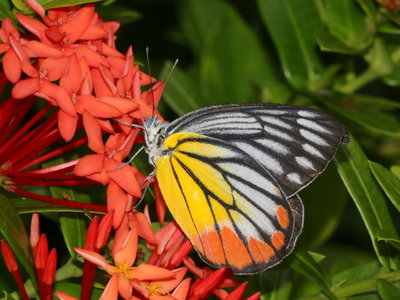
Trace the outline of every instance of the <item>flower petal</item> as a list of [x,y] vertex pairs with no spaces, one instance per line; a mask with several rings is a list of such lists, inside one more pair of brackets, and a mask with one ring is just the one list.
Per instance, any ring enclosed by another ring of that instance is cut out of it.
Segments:
[[137,228],[135,227],[130,230],[125,238],[125,239],[119,250],[115,251],[114,260],[117,265],[123,265],[132,266],[136,259],[137,252],[138,246],[138,241]]
[[88,144],[89,148],[95,152],[99,153],[103,153],[104,151],[104,142],[103,144],[101,129],[95,118],[88,112],[84,110],[83,115],[83,125],[85,129],[88,139]]
[[70,57],[62,57],[60,58],[47,58],[41,61],[40,66],[40,72],[43,73],[45,72],[47,77],[49,81],[54,81],[58,80],[64,75],[66,71],[70,61]]
[[39,79],[37,78],[28,78],[30,79],[21,80],[16,83],[12,89],[12,90],[11,94],[13,98],[18,99],[22,99],[28,96],[33,94],[39,90]]
[[47,28],[47,26],[41,22],[37,20],[24,15],[17,12],[16,17],[18,21],[22,26],[33,34],[37,37],[42,41],[47,41],[47,39],[45,35],[45,31]]
[[118,282],[119,282],[118,278],[118,274],[114,274],[109,281],[104,290],[99,300],[117,300],[118,298]]
[[251,295],[244,300],[257,300],[259,299],[261,295],[261,291],[260,291],[258,292],[257,292]]
[[94,181],[100,182],[102,185],[106,185],[109,184],[110,180],[107,173],[103,170],[99,173],[98,173],[91,175],[85,177]]
[[126,114],[131,112],[135,110],[139,107],[139,104],[134,102],[133,100],[129,100],[125,98],[116,97],[112,97],[104,96],[106,97],[101,97],[101,100],[106,103],[115,107],[123,113]]
[[108,104],[101,101],[97,98],[91,95],[79,95],[76,99],[76,108],[79,113],[83,113],[85,110],[95,117],[104,118],[115,118],[121,116],[122,112],[116,108]]
[[71,100],[71,98],[65,90],[65,89],[61,87],[58,85],[51,83],[46,80],[43,80],[40,85],[40,92],[41,92],[54,100],[61,109],[66,113],[73,117],[77,116],[74,105],[73,104]]
[[73,137],[75,133],[77,126],[78,117],[73,117],[68,114],[66,114],[61,108],[58,112],[58,126],[61,135],[66,142],[70,141]]
[[[127,192],[133,196],[137,197],[141,197],[141,190],[137,181],[137,178],[135,177],[134,168],[128,165],[126,165],[121,168],[121,162],[111,159],[105,160],[105,170],[109,170],[108,174],[111,179]],[[114,170],[118,168],[118,170]]]
[[73,18],[67,21],[69,22],[64,22],[60,27],[60,31],[66,32],[67,37],[67,42],[70,44],[74,43],[76,40],[80,39],[87,29],[95,14],[93,5],[89,5],[83,7],[77,11]]
[[168,293],[174,289],[181,282],[185,275],[187,271],[187,268],[183,267],[178,269],[172,270],[175,274],[174,278],[157,281],[152,281],[151,283],[156,285],[160,291],[164,293]]
[[63,52],[53,47],[52,47],[40,42],[32,40],[27,42],[23,45],[29,57],[38,57],[55,58],[59,58],[63,56]]
[[128,275],[132,278],[134,278],[140,281],[153,281],[171,278],[174,278],[175,274],[175,273],[167,269],[152,265],[143,263],[139,265],[139,266],[127,271]]
[[105,245],[107,241],[112,227],[112,223],[114,212],[113,210],[109,210],[105,216],[101,219],[98,229],[98,233],[97,238],[95,244],[95,249],[99,250],[103,248]]
[[111,265],[109,264],[108,263],[104,257],[96,252],[84,249],[74,247],[74,250],[81,256],[86,260],[87,260],[98,266],[102,267],[105,270],[109,269]]
[[86,155],[79,159],[78,163],[75,165],[74,170],[74,174],[78,176],[82,176],[82,177],[94,174],[94,173],[98,173],[103,169],[104,155],[102,154],[88,154],[90,155]]
[[98,68],[102,65],[106,66],[104,67],[109,67],[109,63],[108,62],[103,56],[89,48],[87,45],[81,44],[72,44],[74,45],[70,45],[71,50],[77,53],[78,57],[84,57],[89,65],[89,66],[93,67]]
[[107,209],[110,210],[114,210],[113,222],[113,226],[114,228],[118,228],[121,223],[126,211],[126,209],[127,197],[125,193],[115,182],[111,181],[107,189]]
[[225,299],[226,300],[240,300],[245,291],[248,284],[248,282],[243,282],[243,283],[233,290]]
[[59,300],[78,300],[77,298],[70,296],[60,291],[56,291],[56,294]]
[[131,299],[132,291],[132,286],[130,283],[129,279],[126,278],[124,274],[118,274],[118,287],[119,295],[124,299]]
[[176,298],[178,300],[183,300],[187,299],[187,297],[189,290],[190,286],[191,278],[186,278],[178,285],[172,294],[172,296]]
[[155,245],[156,245],[157,241],[155,235],[153,231],[150,223],[146,216],[142,213],[137,212],[132,214],[131,213],[131,218],[130,223],[134,223],[135,224],[131,226],[137,226],[138,230],[138,235],[144,239],[149,243]]
[[10,82],[15,83],[20,79],[22,69],[22,65],[20,61],[14,52],[10,48],[4,55],[2,59],[3,67],[4,72],[7,78]]

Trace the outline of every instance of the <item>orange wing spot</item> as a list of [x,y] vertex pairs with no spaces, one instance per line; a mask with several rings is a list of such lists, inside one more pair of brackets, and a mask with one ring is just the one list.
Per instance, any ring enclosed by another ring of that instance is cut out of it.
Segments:
[[249,249],[252,256],[256,263],[267,263],[275,254],[275,252],[271,246],[254,238],[250,238],[249,241]]
[[274,233],[271,238],[272,245],[273,245],[275,249],[280,250],[285,244],[285,236],[283,232],[279,231],[278,231]]
[[238,236],[228,227],[223,227],[221,231],[222,239],[226,256],[227,263],[237,268],[238,269],[242,269],[246,266],[252,264],[251,258],[246,247]]
[[285,229],[288,227],[289,223],[289,218],[287,210],[282,206],[280,204],[277,209],[277,213],[278,221],[281,227]]
[[[206,258],[208,260],[214,264],[219,265],[226,264],[224,253],[220,238],[219,238],[218,234],[215,230],[207,233],[201,234],[201,238],[202,244],[204,248],[204,253],[203,254]],[[200,249],[202,248],[197,248]]]
[[204,255],[204,251],[199,239],[200,238],[195,237],[194,239],[193,237],[191,238],[190,239],[193,245],[197,250],[200,253]]

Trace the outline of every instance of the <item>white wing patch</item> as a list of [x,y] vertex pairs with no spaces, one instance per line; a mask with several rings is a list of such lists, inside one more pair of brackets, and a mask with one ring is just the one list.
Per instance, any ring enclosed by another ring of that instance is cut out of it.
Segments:
[[313,146],[309,144],[305,143],[307,144],[303,144],[302,147],[305,151],[314,156],[316,156],[322,159],[325,159],[325,156],[317,149]]
[[236,142],[235,145],[249,155],[254,157],[263,165],[267,168],[275,173],[282,174],[283,172],[283,168],[280,162],[276,159],[269,155],[264,151],[259,150],[259,149],[254,147],[253,145],[241,142]]
[[300,118],[295,121],[298,123],[298,124],[313,130],[323,133],[330,134],[331,132],[326,128],[311,120],[302,118]]
[[299,184],[301,184],[302,181],[299,174],[297,173],[291,172],[293,173],[289,173],[287,176],[288,179],[293,182]]
[[307,169],[315,170],[315,168],[313,164],[307,157],[301,156],[296,156],[295,159],[297,163],[301,166],[306,168]]
[[302,129],[299,130],[299,131],[302,136],[307,140],[309,140],[321,146],[329,146],[329,145],[324,139],[308,130]]

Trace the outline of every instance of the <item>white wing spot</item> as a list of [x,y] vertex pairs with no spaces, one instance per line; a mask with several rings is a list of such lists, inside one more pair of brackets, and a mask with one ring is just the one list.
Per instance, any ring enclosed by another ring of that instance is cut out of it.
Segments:
[[296,120],[298,124],[311,129],[317,131],[324,133],[326,133],[330,134],[331,132],[322,126],[315,122],[307,119],[301,118],[300,118]]
[[318,115],[317,114],[317,113],[305,110],[299,110],[297,113],[299,116],[309,118],[313,118]]
[[261,145],[272,150],[277,153],[282,154],[289,154],[290,152],[290,150],[284,145],[278,142],[272,140],[266,139],[256,139],[255,141]]
[[298,173],[296,173],[292,172],[294,173],[289,173],[287,176],[287,177],[289,180],[298,184],[302,184],[301,178],[300,177]]
[[313,146],[309,144],[303,144],[302,147],[305,151],[315,156],[317,156],[323,159],[325,159],[324,155],[317,149]]
[[266,126],[263,127],[263,128],[265,132],[272,135],[284,140],[289,141],[294,141],[293,137],[292,137],[286,133]]
[[315,168],[313,164],[307,157],[301,156],[296,156],[295,159],[297,163],[301,166],[306,168],[309,169],[315,170]]
[[258,149],[254,147],[249,144],[242,142],[236,142],[235,145],[252,157],[254,158],[264,166],[275,173],[279,174],[283,174],[283,169],[281,163],[276,159],[267,154],[263,151],[261,151]]
[[262,121],[266,122],[267,123],[279,126],[286,129],[290,129],[293,127],[283,121],[278,119],[274,117],[266,116],[261,116]]
[[319,145],[328,146],[330,145],[323,139],[319,136],[309,131],[304,129],[300,129],[299,131],[302,136],[306,139],[315,143]]

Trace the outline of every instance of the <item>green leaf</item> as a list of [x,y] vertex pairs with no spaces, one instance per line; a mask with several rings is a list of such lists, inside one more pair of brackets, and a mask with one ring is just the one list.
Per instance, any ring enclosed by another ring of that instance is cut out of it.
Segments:
[[292,289],[294,277],[294,272],[288,268],[284,270],[272,271],[262,273],[259,275],[259,279],[261,290],[268,300],[283,300],[290,299],[290,294]]
[[400,166],[395,166],[397,165],[393,166],[390,168],[391,172],[393,172],[399,179],[400,177]]
[[[63,7],[74,6],[91,3],[102,1],[103,0],[36,0],[47,10],[52,8]],[[26,3],[24,0],[11,0],[14,5],[18,10],[24,14],[33,14],[34,12]]]
[[4,296],[5,297],[1,299],[8,300],[16,300],[16,298],[15,298],[10,294],[4,291],[3,290]]
[[369,161],[370,167],[373,174],[380,185],[385,192],[388,197],[392,202],[396,208],[400,211],[400,179],[390,171],[381,165],[375,162]]
[[356,54],[360,52],[360,51],[350,47],[345,44],[332,35],[326,32],[320,32],[322,33],[317,33],[316,37],[321,50],[324,51],[329,52],[333,52],[347,54]]
[[340,221],[344,210],[348,201],[348,194],[344,186],[341,181],[334,164],[330,164],[328,168],[309,186],[300,192],[300,196],[303,200],[304,206],[307,216],[304,221],[304,227],[303,232],[298,242],[298,247],[307,247],[304,249],[313,249],[321,245],[329,238],[336,228]]
[[372,243],[378,258],[387,271],[390,269],[389,254],[386,242],[380,240],[389,238],[395,241],[399,240],[398,235],[394,226],[386,205],[385,199],[379,188],[373,178],[369,168],[369,164],[367,158],[355,139],[351,136],[351,142],[341,147],[335,157],[339,173],[342,179],[354,201],[362,217],[372,240]]
[[74,6],[81,5],[85,4],[99,2],[103,0],[38,0],[39,3],[47,10],[52,8],[63,7]]
[[189,41],[193,51],[198,58],[198,67],[189,71],[198,86],[196,90],[200,96],[195,94],[191,97],[201,98],[202,106],[220,103],[253,101],[263,95],[263,100],[280,99],[287,99],[290,93],[286,85],[279,77],[276,71],[274,62],[269,58],[268,53],[255,34],[228,2],[208,0],[199,1],[192,0],[182,2],[181,14],[182,30],[185,34],[185,38]]
[[325,99],[323,98],[319,98],[325,105],[334,110],[339,114],[367,128],[383,134],[394,136],[400,136],[400,124],[394,116],[379,110],[388,110],[396,108],[399,105],[392,101],[384,99],[380,99],[372,97],[355,95],[345,97],[341,96],[333,96]]
[[378,28],[379,31],[386,34],[393,34],[397,35],[400,34],[400,28],[397,26],[391,23],[387,22],[387,23],[380,24]]
[[9,2],[10,1],[0,1],[0,20],[2,20],[7,17],[12,17],[11,8]]
[[335,275],[332,279],[332,284],[336,286],[340,286],[358,282],[363,280],[376,277],[382,270],[378,261],[373,261],[368,263],[354,267],[350,268]]
[[384,300],[389,300],[400,299],[400,288],[399,288],[387,281],[383,279],[378,279],[376,283],[377,287],[377,290],[379,294],[382,298]]
[[376,23],[377,14],[378,10],[377,9],[376,3],[372,0],[355,0],[362,9],[366,15],[371,21],[372,22]]
[[317,44],[315,38],[315,33],[320,31],[323,26],[316,6],[315,1],[303,0],[283,0],[279,1],[273,0],[257,0],[261,14],[267,28],[270,33],[278,52],[282,65],[284,74],[290,83],[297,89],[312,88],[312,83],[318,79],[322,72],[322,65],[316,49]]
[[12,249],[19,262],[23,265],[29,276],[32,281],[36,282],[36,278],[35,273],[33,269],[33,259],[28,235],[26,232],[20,216],[8,198],[1,194],[0,195],[0,231],[3,235],[9,245]]
[[330,284],[324,271],[317,262],[313,259],[311,255],[307,253],[300,253],[296,252],[295,254],[296,258],[295,262],[291,264],[291,268],[302,274],[317,285],[321,289],[323,293],[331,299],[337,299],[335,295],[332,292],[330,288]]
[[375,39],[373,45],[370,50],[365,56],[366,61],[370,64],[370,68],[374,71],[379,75],[384,75],[388,74],[392,71],[394,66],[389,53],[383,40],[381,39]]
[[327,25],[330,33],[343,43],[349,47],[356,50],[362,50],[369,44],[370,38],[373,31],[372,23],[366,22],[366,19],[357,5],[354,1],[342,0],[325,0],[326,5]]
[[114,3],[115,4],[109,5],[100,5],[96,6],[96,12],[105,20],[112,21],[117,20],[122,24],[129,24],[135,22],[137,22],[142,17],[140,13],[126,6],[119,5]]

